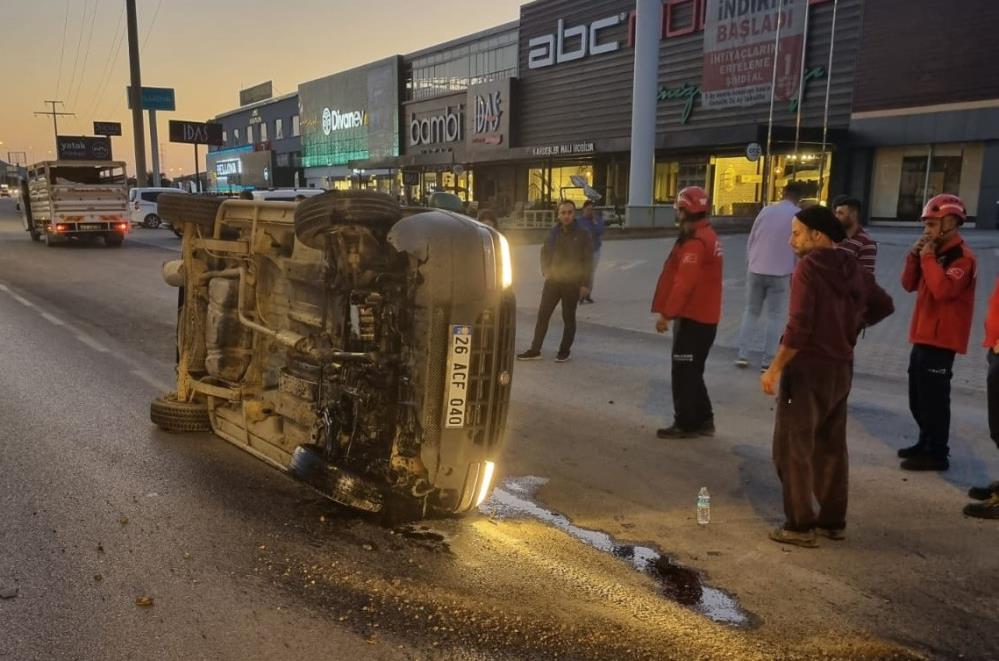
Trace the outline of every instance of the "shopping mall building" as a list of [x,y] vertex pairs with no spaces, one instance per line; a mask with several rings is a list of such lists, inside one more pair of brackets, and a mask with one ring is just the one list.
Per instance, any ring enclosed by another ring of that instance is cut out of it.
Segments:
[[[666,0],[659,30],[653,189],[656,222],[670,222],[669,207],[678,189],[695,183],[710,190],[713,216],[750,217],[791,179],[804,183],[810,198],[821,202],[845,192],[865,200],[865,215],[873,222],[900,223],[915,221],[923,200],[941,191],[961,194],[979,227],[996,228],[999,193],[999,80],[990,66],[999,59],[999,3],[959,3],[943,8],[935,0],[784,0],[785,11],[794,12],[802,27],[783,36],[799,39],[801,59],[779,57],[778,94],[734,97],[735,90],[718,90],[741,76],[775,75],[750,58],[732,68],[719,67],[716,34],[706,34],[710,11],[734,10],[739,3],[726,0]],[[628,204],[636,30],[635,0],[540,0],[521,6],[519,20],[409,54],[397,55],[298,85],[294,159],[303,185],[330,188],[373,188],[418,201],[434,190],[454,191],[474,208],[492,208],[511,226],[534,226],[553,222],[553,203],[565,198],[581,201],[595,190],[608,213],[623,212]],[[248,112],[262,115],[273,101],[220,114],[231,143],[225,149],[258,150],[262,131]],[[755,29],[756,24],[732,24],[731,29]],[[244,176],[259,165],[240,163]]]

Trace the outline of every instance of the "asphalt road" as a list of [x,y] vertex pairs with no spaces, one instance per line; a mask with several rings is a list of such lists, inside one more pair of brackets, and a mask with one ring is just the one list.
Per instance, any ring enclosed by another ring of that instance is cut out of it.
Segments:
[[[668,413],[665,362],[668,340],[618,324],[632,306],[589,308],[609,318],[584,321],[571,364],[518,364],[501,489],[485,514],[394,530],[328,503],[278,472],[209,434],[168,435],[148,423],[148,400],[170,386],[176,292],[162,283],[158,266],[174,256],[179,242],[166,230],[136,230],[118,250],[95,246],[44,247],[27,239],[6,199],[0,204],[0,598],[0,638],[0,659],[657,658],[702,659],[999,657],[996,526],[961,518],[962,489],[999,471],[999,454],[985,439],[981,393],[960,391],[955,398],[955,467],[946,475],[901,475],[892,455],[912,434],[898,375],[858,378],[851,423],[853,474],[850,538],[814,551],[784,549],[766,539],[766,531],[780,520],[780,495],[769,459],[770,405],[756,390],[755,375],[730,369],[731,350],[720,345],[709,365],[709,384],[718,409],[719,436],[709,441],[665,445],[653,433]],[[520,338],[533,324],[532,247],[517,249],[522,269]],[[662,241],[610,241],[604,251],[607,264],[661,251]],[[702,484],[712,489],[713,523],[701,530],[694,521],[694,499]],[[648,272],[660,267],[649,260],[621,278],[647,306]],[[633,569],[652,553],[663,553],[658,574]]]

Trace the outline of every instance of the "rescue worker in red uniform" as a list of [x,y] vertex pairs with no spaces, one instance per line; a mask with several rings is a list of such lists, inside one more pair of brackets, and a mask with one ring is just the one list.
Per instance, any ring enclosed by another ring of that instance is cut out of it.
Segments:
[[950,395],[953,363],[956,353],[966,354],[973,315],[977,266],[975,256],[957,231],[967,218],[965,205],[958,196],[942,193],[930,199],[923,209],[924,232],[907,256],[901,279],[902,287],[909,292],[918,292],[910,329],[909,339],[912,347],[908,372],[910,410],[919,428],[917,444],[898,450],[902,469],[913,471],[946,471],[949,467]]
[[707,218],[709,206],[707,193],[701,187],[691,186],[678,192],[675,205],[680,233],[666,261],[658,282],[652,305],[652,312],[657,314],[656,331],[664,334],[673,322],[671,378],[674,413],[674,425],[656,432],[660,439],[712,436],[715,432],[712,406],[704,381],[705,362],[714,341],[721,312],[723,257],[721,245]]
[[[993,292],[990,298],[985,325],[985,344],[988,363],[987,382],[987,402],[989,431],[992,439],[999,448],[999,278],[997,278]],[[999,479],[984,487],[978,486],[971,488],[968,493],[970,498],[984,502],[967,504],[964,509],[964,513],[969,516],[988,519],[999,519]]]

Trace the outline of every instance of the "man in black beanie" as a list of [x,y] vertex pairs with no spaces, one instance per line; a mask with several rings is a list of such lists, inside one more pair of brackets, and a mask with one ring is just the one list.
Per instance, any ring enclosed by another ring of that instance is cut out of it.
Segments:
[[[800,259],[792,276],[789,318],[778,353],[769,369],[760,377],[763,392],[772,396],[779,392],[773,442],[773,457],[783,491],[786,523],[769,534],[774,541],[811,548],[817,546],[816,531],[833,540],[845,539],[848,484],[848,462],[846,440],[847,401],[852,383],[854,346],[861,328],[876,324],[894,311],[892,300],[850,252],[835,246],[845,238],[845,231],[830,209],[818,205],[799,211],[792,223],[790,245]],[[820,506],[817,514],[813,507],[813,496]]]

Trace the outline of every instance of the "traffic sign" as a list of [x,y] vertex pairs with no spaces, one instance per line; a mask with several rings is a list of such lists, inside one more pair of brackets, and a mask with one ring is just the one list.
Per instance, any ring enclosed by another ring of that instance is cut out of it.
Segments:
[[[154,110],[175,111],[175,96],[173,88],[144,87],[144,85],[141,89],[140,106],[142,110]],[[131,98],[131,89],[130,86],[126,89],[128,101],[128,108],[132,109]]]

